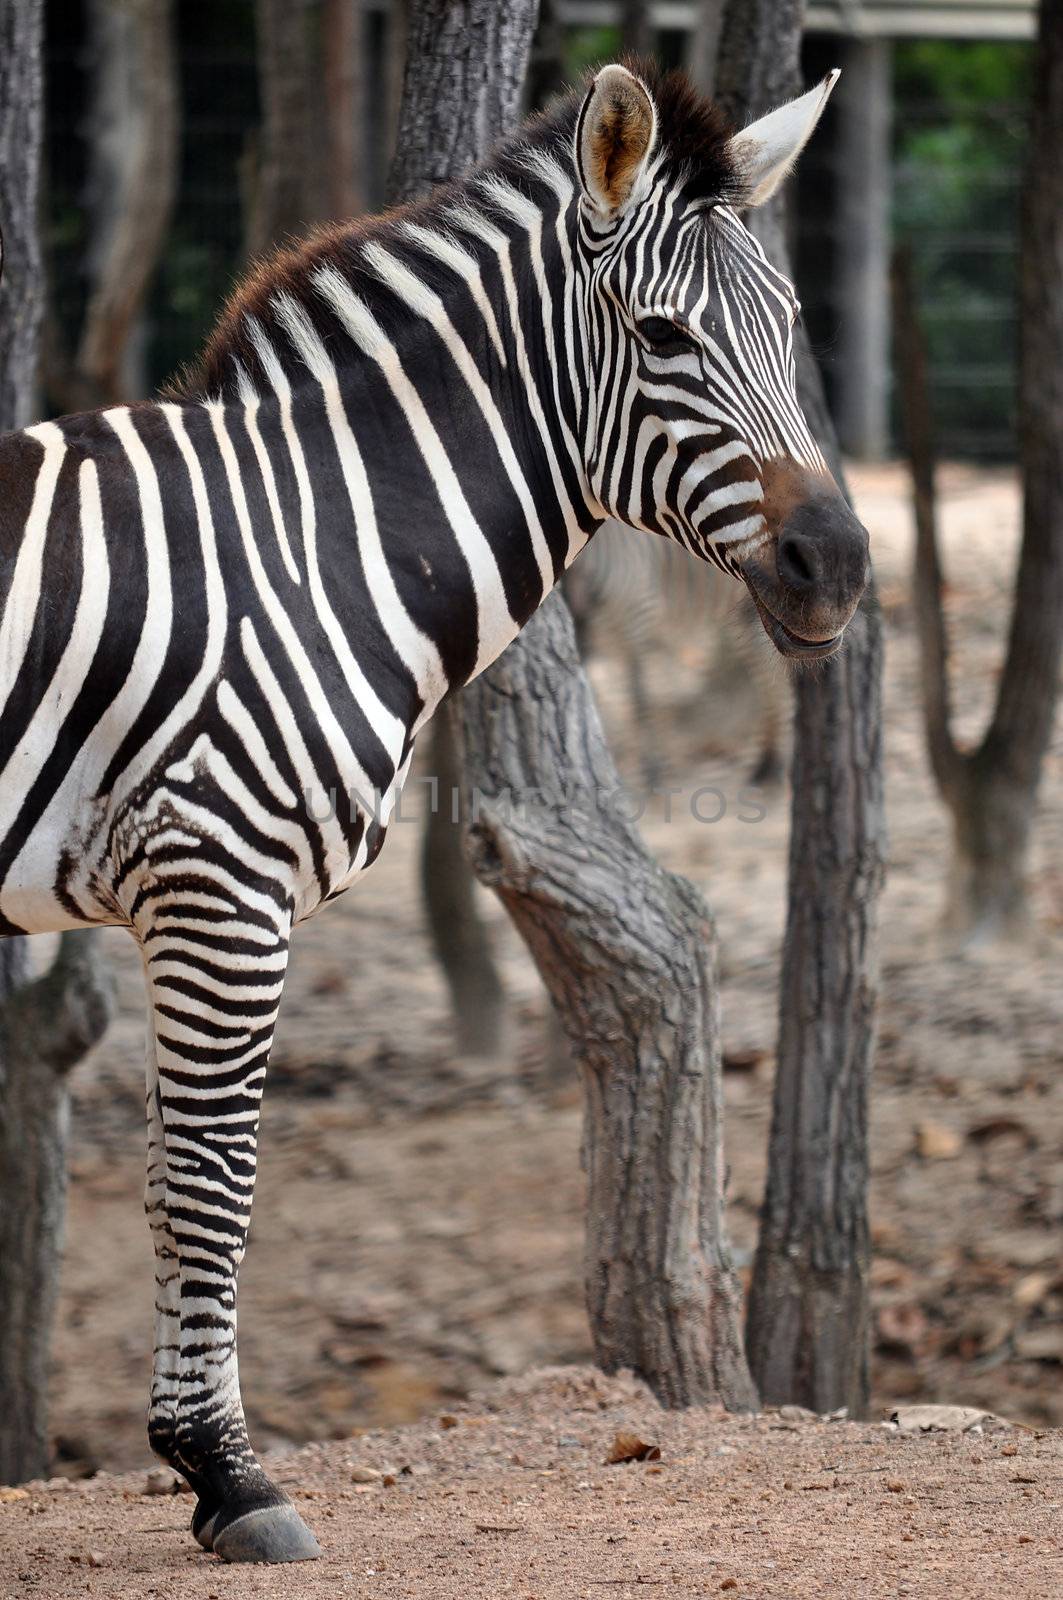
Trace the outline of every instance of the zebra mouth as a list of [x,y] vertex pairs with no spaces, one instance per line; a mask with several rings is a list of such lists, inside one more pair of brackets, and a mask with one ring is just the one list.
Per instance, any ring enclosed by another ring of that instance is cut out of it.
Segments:
[[747,584],[765,631],[780,654],[794,660],[810,661],[826,659],[835,654],[841,644],[844,634],[844,628],[835,635],[827,639],[809,639],[793,631],[768,609],[748,579]]

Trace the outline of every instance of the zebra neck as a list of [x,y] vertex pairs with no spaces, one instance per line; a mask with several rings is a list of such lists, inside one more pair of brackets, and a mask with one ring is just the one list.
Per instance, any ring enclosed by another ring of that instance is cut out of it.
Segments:
[[[320,262],[298,290],[274,297],[275,325],[251,328],[257,356],[295,433],[312,439],[315,460],[338,460],[351,509],[360,562],[381,619],[418,691],[420,723],[447,690],[474,677],[497,657],[545,598],[599,521],[582,466],[573,398],[579,387],[573,355],[571,274],[557,272],[560,225],[527,202],[538,223],[505,235],[485,221],[476,252],[459,250],[452,237],[412,224],[401,238],[362,244],[356,265]],[[300,359],[301,382],[277,356],[281,342]],[[340,583],[346,551],[338,547],[330,558]]]

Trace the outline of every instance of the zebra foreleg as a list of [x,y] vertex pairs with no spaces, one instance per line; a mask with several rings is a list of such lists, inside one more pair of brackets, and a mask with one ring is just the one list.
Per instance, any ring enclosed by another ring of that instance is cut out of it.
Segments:
[[286,968],[288,926],[259,901],[226,918],[180,927],[169,925],[142,935],[154,1014],[157,1092],[153,1099],[147,1194],[157,1253],[156,1351],[148,1434],[154,1447],[189,1480],[198,1497],[192,1530],[199,1542],[226,1560],[276,1562],[313,1559],[320,1548],[286,1495],[264,1473],[250,1448],[240,1393],[236,1341],[236,1280],[245,1245],[254,1185],[258,1118],[265,1073]]

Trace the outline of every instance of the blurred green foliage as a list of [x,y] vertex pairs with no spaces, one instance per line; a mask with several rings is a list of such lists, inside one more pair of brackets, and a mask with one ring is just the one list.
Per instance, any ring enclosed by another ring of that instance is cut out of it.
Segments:
[[1014,447],[1014,403],[1016,348],[1016,274],[1018,215],[1032,51],[1026,44],[940,41],[899,42],[894,51],[894,235],[912,246],[919,310],[928,338],[937,442],[946,453],[987,457],[1011,455]]

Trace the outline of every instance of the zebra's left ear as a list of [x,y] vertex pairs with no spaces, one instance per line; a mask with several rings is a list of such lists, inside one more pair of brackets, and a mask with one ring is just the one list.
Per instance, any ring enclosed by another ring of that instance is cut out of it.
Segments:
[[840,69],[834,69],[812,90],[761,118],[731,138],[729,149],[742,183],[742,195],[738,203],[743,206],[759,206],[771,198],[787,175],[813,132],[840,75]]
[[643,81],[620,65],[609,65],[597,73],[577,119],[574,142],[576,166],[585,199],[602,218],[612,220],[621,213],[631,199],[653,151],[657,129],[657,112],[652,98]]

